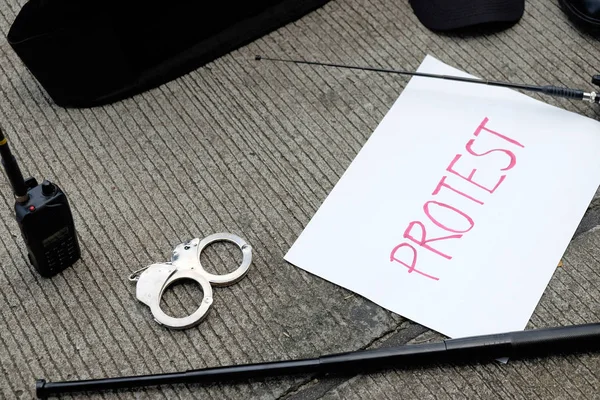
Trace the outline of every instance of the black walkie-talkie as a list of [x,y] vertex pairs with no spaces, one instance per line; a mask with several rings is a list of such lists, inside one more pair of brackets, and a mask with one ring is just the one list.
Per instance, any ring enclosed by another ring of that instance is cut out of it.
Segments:
[[0,128],[0,153],[5,170],[15,196],[15,207],[16,219],[21,231],[28,253],[29,260],[42,277],[51,277],[59,273],[77,261],[81,256],[80,249],[69,204],[65,194],[57,185],[45,179],[40,185],[34,177],[24,180],[22,174],[15,158],[10,150],[6,139]]

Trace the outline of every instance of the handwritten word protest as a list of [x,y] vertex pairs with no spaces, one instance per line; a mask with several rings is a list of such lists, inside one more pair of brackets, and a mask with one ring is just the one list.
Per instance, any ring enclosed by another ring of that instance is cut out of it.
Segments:
[[[489,196],[494,194],[505,180],[507,176],[504,172],[512,170],[517,165],[516,149],[524,147],[520,142],[503,134],[487,127],[489,120],[486,116],[474,132],[475,138],[469,140],[465,146],[466,153],[456,155],[446,169],[447,174],[442,177],[435,187],[431,195],[435,196],[450,191],[466,199],[475,207],[480,207],[484,205],[484,196]],[[407,240],[393,248],[390,255],[390,261],[398,263],[407,268],[409,273],[413,272],[436,281],[438,277],[417,268],[417,262],[419,251],[428,251],[444,259],[451,260],[452,256],[440,250],[439,243],[443,241],[460,239],[476,225],[474,220],[465,209],[460,209],[451,204],[440,201],[435,197],[423,204],[424,219],[410,222],[404,232],[403,237]],[[494,153],[500,153],[504,155],[506,166],[497,170],[497,181],[492,185],[486,185],[478,179],[478,168],[473,168],[480,157],[485,157]],[[477,145],[484,135],[492,135],[503,140],[506,148],[495,148],[484,150]],[[429,236],[427,231],[434,225],[448,233],[437,237]],[[463,191],[456,188],[453,181],[457,179],[468,182],[469,191]],[[457,217],[464,222],[456,224]],[[454,215],[451,222],[447,215]],[[401,258],[408,254],[409,260]],[[404,248],[409,249],[404,251],[398,252]]]
[[[497,87],[415,77],[411,80],[330,192],[285,256],[286,261],[312,274],[356,293],[393,312],[446,336],[453,338],[524,330],[600,184],[600,122],[529,97],[518,91]],[[473,77],[428,55],[417,71],[433,74]]]

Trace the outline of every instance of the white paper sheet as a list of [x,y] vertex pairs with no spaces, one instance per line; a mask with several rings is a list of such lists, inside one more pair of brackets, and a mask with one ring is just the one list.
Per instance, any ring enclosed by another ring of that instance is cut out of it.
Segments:
[[[305,270],[351,290],[398,314],[453,338],[518,330],[524,329],[594,194],[600,183],[600,122],[551,106],[509,89],[415,77],[409,83],[287,254],[285,260]],[[418,71],[442,74],[471,76],[427,56]],[[424,244],[420,223],[426,231]]]

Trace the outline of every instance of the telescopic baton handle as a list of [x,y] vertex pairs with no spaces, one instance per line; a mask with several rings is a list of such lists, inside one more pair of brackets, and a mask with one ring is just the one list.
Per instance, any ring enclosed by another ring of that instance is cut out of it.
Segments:
[[305,373],[323,373],[342,374],[371,371],[391,367],[409,367],[431,363],[454,362],[463,362],[494,359],[502,357],[521,358],[553,354],[596,351],[600,350],[600,323],[523,331],[446,340],[441,342],[414,345],[410,345],[329,355],[318,358],[231,366],[193,370],[185,372],[66,382],[47,382],[42,379],[37,381],[36,392],[38,398],[65,393],[87,391],[97,391],[169,384],[230,381]]

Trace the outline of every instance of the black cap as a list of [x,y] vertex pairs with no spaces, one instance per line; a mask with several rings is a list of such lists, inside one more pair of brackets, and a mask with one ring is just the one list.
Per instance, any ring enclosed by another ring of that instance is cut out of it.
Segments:
[[43,379],[37,379],[36,382],[36,397],[39,399],[45,399],[48,397],[45,390],[46,381]]
[[423,25],[429,29],[439,31],[446,31],[465,28],[485,24],[493,24],[500,23],[513,24],[519,21],[524,12],[524,0],[409,0],[417,17]]

